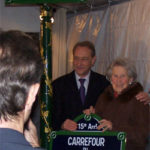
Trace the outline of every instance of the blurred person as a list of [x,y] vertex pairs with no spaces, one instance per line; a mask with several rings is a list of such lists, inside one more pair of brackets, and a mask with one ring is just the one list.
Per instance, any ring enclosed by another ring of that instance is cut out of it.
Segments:
[[43,66],[40,54],[38,49],[31,37],[20,31],[16,31],[10,30],[12,31],[5,31],[0,33],[0,150],[30,150],[37,149],[36,146],[40,150],[38,140],[35,127],[31,120],[29,120],[28,125],[28,129],[24,130],[24,124],[29,118],[30,113],[38,91],[40,84],[40,78],[43,72]]

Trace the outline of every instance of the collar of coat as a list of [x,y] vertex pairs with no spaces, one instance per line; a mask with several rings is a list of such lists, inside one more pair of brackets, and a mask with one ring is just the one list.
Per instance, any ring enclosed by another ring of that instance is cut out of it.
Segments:
[[114,91],[112,87],[112,85],[108,86],[108,88],[106,88],[105,93],[104,91],[107,100],[115,100],[113,99],[118,100],[125,101],[125,102],[130,100],[134,97],[141,91],[143,91],[143,88],[140,83],[136,82],[133,83],[126,88],[119,94],[117,98],[114,97]]

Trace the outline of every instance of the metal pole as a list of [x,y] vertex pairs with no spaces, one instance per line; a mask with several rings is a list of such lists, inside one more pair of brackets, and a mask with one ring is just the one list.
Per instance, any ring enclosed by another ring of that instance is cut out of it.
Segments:
[[42,56],[45,68],[44,69],[44,73],[42,77],[40,93],[41,118],[40,127],[40,137],[41,147],[45,148],[48,150],[49,148],[50,139],[51,125],[51,114],[52,102],[51,104],[52,98],[52,89],[51,85],[52,71],[52,53],[51,34],[51,24],[50,20],[51,14],[51,9],[48,5],[44,4],[41,8],[41,45],[41,56]]

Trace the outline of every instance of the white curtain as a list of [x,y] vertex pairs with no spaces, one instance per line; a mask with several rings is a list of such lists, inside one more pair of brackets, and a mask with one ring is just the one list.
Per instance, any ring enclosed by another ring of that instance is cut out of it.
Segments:
[[53,80],[62,75],[66,73],[66,58],[67,54],[66,49],[66,21],[67,23],[66,16],[66,10],[64,9],[60,9],[55,13],[54,20],[55,20],[52,29],[52,60],[52,78]]
[[97,57],[97,61],[93,69],[94,70],[102,74],[105,74],[106,69],[113,59],[119,56],[127,57],[134,61],[137,69],[138,75],[138,79],[143,85],[147,92],[150,87],[150,0],[132,0],[128,2],[116,5],[111,6],[106,9],[79,15],[72,17],[68,18],[68,24],[67,31],[68,29],[67,38],[67,49],[68,53],[67,66],[67,72],[70,72],[72,69],[72,50],[73,46],[77,41],[90,40],[95,44]]

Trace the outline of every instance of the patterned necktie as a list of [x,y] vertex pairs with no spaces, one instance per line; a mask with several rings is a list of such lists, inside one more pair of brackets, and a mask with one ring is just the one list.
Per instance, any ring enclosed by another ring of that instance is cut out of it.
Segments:
[[85,89],[84,85],[85,79],[79,79],[81,85],[79,91],[80,89],[80,95],[82,103],[83,104],[84,104],[85,98]]

